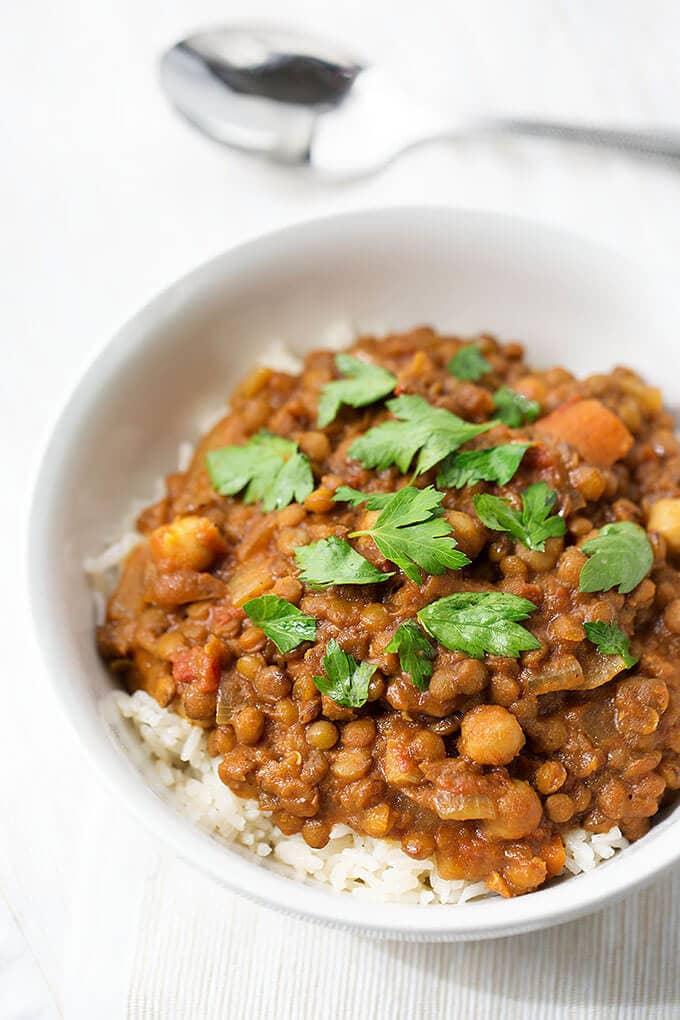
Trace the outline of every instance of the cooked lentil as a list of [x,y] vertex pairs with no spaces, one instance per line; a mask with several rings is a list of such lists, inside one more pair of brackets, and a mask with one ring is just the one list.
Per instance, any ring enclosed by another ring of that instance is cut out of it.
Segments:
[[[335,821],[372,836],[396,839],[415,860],[434,855],[442,877],[480,880],[507,897],[533,890],[561,870],[564,860],[563,831],[577,824],[600,833],[617,823],[629,840],[641,837],[670,792],[680,788],[680,497],[680,448],[658,392],[625,367],[579,380],[562,367],[534,372],[524,361],[522,346],[484,335],[475,340],[491,368],[478,383],[459,380],[445,369],[463,341],[422,327],[404,335],[360,339],[351,352],[386,368],[397,377],[396,394],[417,394],[473,423],[493,417],[493,392],[505,385],[541,404],[538,421],[513,430],[501,423],[466,445],[468,450],[517,441],[532,443],[513,479],[503,487],[485,482],[446,492],[443,506],[459,546],[472,561],[468,567],[413,583],[399,570],[385,584],[338,586],[317,592],[299,582],[294,547],[366,528],[367,511],[332,499],[341,483],[368,492],[397,490],[405,481],[395,466],[375,473],[347,455],[352,441],[389,417],[383,404],[341,410],[330,426],[316,428],[316,411],[321,387],[335,377],[333,354],[324,350],[309,353],[300,376],[258,368],[235,390],[230,411],[201,441],[188,471],[168,477],[167,496],[140,516],[137,526],[147,539],[130,554],[97,636],[102,654],[132,690],[140,688],[210,731],[209,750],[220,758],[219,777],[238,795],[256,798],[286,835],[300,832],[310,847],[324,846]],[[542,645],[516,659],[487,655],[482,662],[438,645],[428,691],[416,690],[395,654],[384,652],[396,629],[433,600],[455,592],[488,590],[518,594],[538,606],[526,624]],[[205,467],[206,451],[244,442],[263,427],[298,444],[313,466],[315,489],[303,502],[272,512],[214,492]],[[587,556],[578,547],[612,521],[635,521],[647,529],[654,552],[652,572],[630,593],[579,591],[579,575]],[[568,532],[533,552],[504,533],[488,531],[476,515],[472,495],[485,491],[518,504],[520,492],[539,480],[553,488]],[[241,609],[247,600],[271,591],[317,618],[317,639],[283,656]],[[352,656],[377,666],[364,707],[346,709],[319,693],[314,681],[331,638]],[[583,622],[614,622],[627,634],[638,665],[626,671],[618,657],[602,655],[585,637]],[[367,536],[356,547],[381,570],[387,563]],[[435,484],[437,468],[418,478],[418,485]]]

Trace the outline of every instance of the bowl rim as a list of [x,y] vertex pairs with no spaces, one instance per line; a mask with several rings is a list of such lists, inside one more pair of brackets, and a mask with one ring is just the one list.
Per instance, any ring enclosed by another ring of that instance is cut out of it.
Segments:
[[[64,677],[80,668],[69,662],[69,654],[50,606],[49,557],[49,507],[59,488],[61,451],[76,443],[79,423],[118,365],[144,344],[151,328],[161,328],[204,292],[209,292],[231,265],[262,256],[273,247],[300,246],[321,232],[340,228],[349,231],[371,220],[377,230],[388,221],[419,222],[447,219],[453,226],[464,222],[475,227],[515,229],[560,243],[579,243],[590,252],[631,267],[632,260],[560,227],[497,212],[440,205],[400,205],[350,211],[296,222],[237,244],[201,263],[155,295],[88,358],[44,432],[32,470],[27,536],[28,591],[35,634],[55,697],[96,775],[133,814],[179,856],[233,891],[259,903],[293,915],[379,937],[429,941],[447,941],[495,938],[566,922],[595,911],[652,881],[680,858],[680,840],[674,837],[674,820],[669,817],[655,826],[648,844],[647,837],[594,870],[509,901],[493,898],[456,905],[419,905],[369,902],[281,875],[210,836],[155,794],[112,741],[102,741],[95,719],[80,709],[75,689]],[[84,728],[77,726],[78,717],[87,722]]]

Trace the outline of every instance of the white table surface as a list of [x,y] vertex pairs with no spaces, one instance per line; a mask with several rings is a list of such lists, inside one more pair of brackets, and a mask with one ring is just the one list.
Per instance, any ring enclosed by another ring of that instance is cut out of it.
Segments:
[[136,308],[172,279],[227,246],[282,224],[337,210],[404,202],[442,203],[497,209],[567,226],[662,266],[676,263],[680,232],[680,170],[648,162],[530,142],[437,145],[412,154],[373,180],[336,189],[224,152],[196,136],[167,110],[155,82],[154,61],[162,46],[194,26],[232,18],[289,21],[332,36],[381,59],[424,96],[452,105],[680,126],[680,5],[670,0],[463,2],[456,0],[343,0],[233,1],[127,0],[25,0],[5,7],[0,42],[0,249],[3,370],[0,374],[3,456],[3,695],[0,849],[0,1019],[60,1016],[98,1018],[335,1017],[677,1017],[680,1013],[678,946],[679,871],[645,892],[583,924],[485,945],[437,947],[377,944],[283,919],[226,893],[169,854],[90,779],[76,740],[56,709],[34,642],[25,604],[22,558],[27,479],[42,435],[84,362]]

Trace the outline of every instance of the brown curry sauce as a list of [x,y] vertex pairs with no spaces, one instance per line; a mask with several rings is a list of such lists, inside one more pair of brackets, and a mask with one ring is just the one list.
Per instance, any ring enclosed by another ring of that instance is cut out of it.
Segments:
[[[473,423],[494,417],[493,392],[503,383],[541,404],[541,418],[517,430],[500,425],[467,444],[467,449],[523,440],[533,443],[514,478],[502,488],[487,482],[446,492],[443,505],[459,546],[472,561],[469,567],[413,583],[399,571],[385,583],[314,590],[300,583],[293,548],[333,535],[342,537],[367,527],[375,514],[331,499],[341,483],[366,491],[392,491],[404,482],[396,468],[372,472],[346,455],[352,440],[389,416],[382,403],[356,410],[347,407],[322,431],[315,427],[319,389],[336,375],[331,351],[311,352],[299,376],[258,368],[235,390],[229,413],[201,440],[188,472],[168,476],[166,497],[142,513],[137,526],[147,539],[130,554],[97,636],[102,654],[132,690],[141,689],[209,731],[209,751],[220,758],[219,776],[238,796],[255,797],[285,834],[300,833],[311,847],[324,846],[335,821],[372,836],[399,840],[405,852],[418,859],[434,855],[442,877],[481,880],[505,896],[536,889],[564,865],[563,831],[578,825],[597,833],[618,825],[630,840],[643,836],[664,798],[680,786],[680,574],[673,563],[680,546],[680,448],[658,392],[623,367],[579,381],[563,368],[534,372],[524,364],[522,346],[484,336],[476,340],[492,369],[479,383],[460,381],[445,368],[463,341],[424,328],[379,340],[363,338],[351,349],[395,373],[398,393],[415,393]],[[487,656],[482,662],[438,646],[429,690],[420,693],[386,647],[399,624],[442,595],[469,590],[499,590],[526,597],[538,607],[526,624],[542,646],[515,659]],[[317,487],[305,501],[270,513],[214,492],[205,469],[206,450],[244,442],[261,428],[295,440],[310,459]],[[630,593],[579,591],[579,574],[586,557],[579,547],[605,523],[629,519],[647,528],[655,556],[651,573]],[[505,533],[488,531],[474,512],[472,494],[485,491],[511,499],[536,480],[557,491],[557,508],[568,524],[565,537],[548,539],[544,552],[531,551]],[[272,591],[318,619],[317,639],[284,656],[243,613],[243,602]],[[314,683],[331,637],[348,653],[376,665],[365,707],[347,710],[319,693]],[[616,622],[629,636],[638,665],[625,671],[618,656],[603,655],[586,638],[582,624],[589,621]],[[392,569],[368,536],[354,540],[355,548],[379,568]],[[600,419],[609,414],[605,440],[593,443]],[[586,428],[580,427],[571,410],[579,401]],[[418,485],[434,484],[436,469],[418,479]]]

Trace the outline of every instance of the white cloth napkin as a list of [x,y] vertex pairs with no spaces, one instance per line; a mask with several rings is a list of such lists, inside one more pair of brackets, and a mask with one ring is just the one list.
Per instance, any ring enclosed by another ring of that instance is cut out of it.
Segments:
[[596,915],[550,930],[488,942],[446,945],[375,941],[283,916],[232,894],[177,858],[99,791],[90,791],[91,807],[84,828],[80,860],[73,863],[80,878],[67,943],[65,1016],[70,1020],[122,1018],[129,1020],[318,1020],[369,1017],[373,1020],[499,1020],[555,1020],[574,1017],[602,1020],[676,1020],[680,1013],[680,868],[650,888]]

